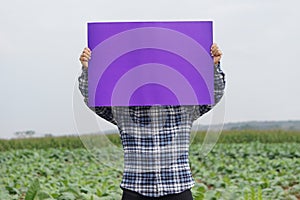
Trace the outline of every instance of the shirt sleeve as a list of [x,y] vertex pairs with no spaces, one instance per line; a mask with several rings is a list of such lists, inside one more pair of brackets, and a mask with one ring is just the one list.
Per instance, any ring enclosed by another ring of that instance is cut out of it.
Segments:
[[194,109],[192,113],[192,120],[194,121],[198,119],[198,118],[212,109],[221,99],[223,97],[225,86],[226,81],[225,80],[225,73],[221,70],[220,63],[219,61],[219,63],[214,65],[214,98],[215,103],[212,105],[200,105],[194,106]]
[[84,99],[85,104],[94,112],[99,116],[104,119],[116,125],[117,123],[114,118],[113,116],[112,109],[111,107],[104,106],[100,106],[92,107],[88,106],[88,69],[82,66],[82,72],[80,76],[78,78],[79,85],[79,89]]

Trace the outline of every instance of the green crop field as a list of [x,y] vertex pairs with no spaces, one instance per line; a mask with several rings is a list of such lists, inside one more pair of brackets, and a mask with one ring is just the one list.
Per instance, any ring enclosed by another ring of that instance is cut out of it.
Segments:
[[[193,195],[195,200],[207,199],[242,200],[258,200],[262,199],[273,200],[300,199],[300,132],[272,131],[248,131],[231,131],[223,132],[218,142],[207,156],[202,156],[199,150],[205,133],[197,133],[190,148],[190,164],[196,184],[192,189]],[[122,176],[121,172],[105,165],[98,161],[84,146],[79,138],[75,137],[32,138],[13,140],[0,140],[0,200],[36,200],[47,199],[70,200],[90,200],[105,199],[120,200],[122,191],[119,187]],[[107,136],[114,144],[121,146],[118,134]]]

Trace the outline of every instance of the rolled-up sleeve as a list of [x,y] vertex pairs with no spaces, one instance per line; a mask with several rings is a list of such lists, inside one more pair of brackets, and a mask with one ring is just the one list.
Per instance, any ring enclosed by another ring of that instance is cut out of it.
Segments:
[[194,109],[191,117],[193,121],[197,119],[204,114],[211,110],[222,98],[224,94],[226,80],[225,82],[225,73],[221,70],[220,61],[219,63],[214,65],[214,101],[215,103],[211,105],[200,105],[194,106]]
[[117,123],[113,117],[112,108],[108,106],[102,106],[90,107],[88,104],[88,68],[86,68],[82,66],[82,72],[80,76],[78,78],[79,85],[79,89],[84,99],[85,104],[94,112],[99,116],[104,119],[116,125]]

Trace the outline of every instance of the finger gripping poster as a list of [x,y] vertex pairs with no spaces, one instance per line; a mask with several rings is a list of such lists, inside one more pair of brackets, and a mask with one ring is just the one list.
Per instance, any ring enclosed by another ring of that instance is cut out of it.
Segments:
[[88,80],[89,106],[133,106],[156,105],[201,105],[214,103],[214,75],[213,60],[210,54],[210,48],[212,44],[212,21],[181,21],[179,22],[106,22],[88,23],[88,46],[92,52],[92,57],[89,63],[88,72]]

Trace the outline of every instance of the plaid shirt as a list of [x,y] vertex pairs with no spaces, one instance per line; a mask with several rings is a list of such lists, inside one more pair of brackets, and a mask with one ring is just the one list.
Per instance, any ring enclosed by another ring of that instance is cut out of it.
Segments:
[[[188,105],[186,106],[139,106],[117,107],[88,107],[92,110],[99,116],[116,125],[119,130],[124,152],[124,168],[122,180],[120,187],[128,189],[149,197],[156,197],[183,192],[185,190],[189,189],[195,185],[190,168],[188,157],[190,138],[190,132],[194,121],[201,116],[210,110],[215,105]],[[225,86],[225,75],[222,71],[219,64],[215,65],[214,88],[215,104],[219,102],[223,95]],[[83,95],[85,104],[88,105],[88,70],[82,66],[82,73],[78,79],[80,92]]]

